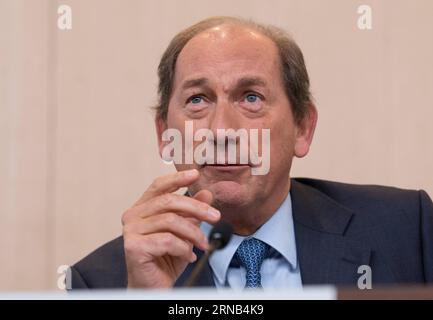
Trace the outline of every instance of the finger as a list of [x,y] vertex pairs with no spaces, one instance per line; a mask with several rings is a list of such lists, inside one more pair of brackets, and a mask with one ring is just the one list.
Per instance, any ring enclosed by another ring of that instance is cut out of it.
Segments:
[[[212,203],[213,197],[212,193],[210,191],[206,190],[200,190],[200,191],[196,193],[192,198],[210,205]],[[188,220],[198,226],[201,224],[201,221],[197,219],[193,218],[188,218]]]
[[161,195],[165,193],[170,193],[175,191],[182,187],[185,187],[195,182],[199,177],[199,172],[195,169],[190,170],[180,171],[156,178],[149,187],[143,194],[140,198],[134,205],[135,206],[141,204],[155,196]]
[[181,258],[181,259],[191,263],[196,260],[196,256],[192,250],[192,246],[185,241],[170,233],[162,232],[164,233],[156,233],[136,238],[136,246],[139,247],[142,252],[149,255],[153,257],[162,257],[166,255]]
[[168,193],[151,199],[143,204],[130,209],[128,215],[133,217],[138,216],[144,218],[150,216],[167,212],[174,212],[184,217],[190,217],[195,218],[201,221],[205,221],[212,223],[219,221],[221,215],[218,210],[205,203],[192,198],[181,195]]
[[125,225],[124,232],[129,233],[135,233],[144,235],[148,234],[165,232],[169,232],[174,234],[178,237],[191,243],[203,250],[208,250],[208,243],[205,235],[199,227],[186,219],[174,213],[163,213],[165,214],[156,215],[149,217],[146,219],[137,218],[136,220]]

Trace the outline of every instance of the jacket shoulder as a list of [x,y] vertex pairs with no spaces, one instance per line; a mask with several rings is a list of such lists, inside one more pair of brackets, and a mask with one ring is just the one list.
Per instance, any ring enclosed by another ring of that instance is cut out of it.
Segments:
[[103,245],[82,259],[71,267],[71,289],[82,288],[122,288],[126,287],[127,278],[126,275],[126,268],[123,241],[123,237],[121,236]]
[[323,194],[344,206],[355,211],[366,209],[376,209],[384,211],[391,209],[395,210],[397,208],[409,212],[419,212],[420,191],[415,190],[411,190],[379,185],[369,185],[353,184],[324,180],[305,178],[294,178],[295,183],[299,183],[302,187],[314,190]]
[[[363,248],[365,252],[370,252],[368,265],[372,268],[374,281],[378,283],[412,283],[431,282],[433,278],[432,268],[433,262],[432,250],[433,238],[433,202],[423,190],[408,190],[392,187],[376,185],[360,185],[306,178],[294,178],[292,182],[292,192],[297,197],[298,209],[308,204],[308,210],[302,211],[302,217],[309,215],[310,219],[321,226],[325,225],[329,228],[329,222],[325,216],[332,216],[334,220],[331,225],[338,221],[336,212],[343,212],[350,213],[350,217],[342,235],[341,245],[346,253],[347,248]],[[321,242],[324,238],[319,236],[316,241]],[[349,259],[353,259],[356,255],[348,255]],[[309,235],[317,235],[310,231]],[[307,241],[312,241],[310,236]]]

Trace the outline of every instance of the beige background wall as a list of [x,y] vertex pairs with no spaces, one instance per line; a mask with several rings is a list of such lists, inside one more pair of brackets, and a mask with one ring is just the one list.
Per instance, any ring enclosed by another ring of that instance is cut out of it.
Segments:
[[[181,29],[209,15],[238,15],[277,25],[291,31],[304,51],[320,116],[316,137],[310,155],[295,162],[293,175],[314,177],[357,183],[373,183],[428,190],[433,195],[433,146],[433,104],[433,0],[403,1],[307,0],[227,1],[184,0],[180,1],[122,0],[0,0],[0,290],[35,290],[56,288],[57,266],[75,262],[96,247],[120,234],[120,214],[129,207],[156,176],[173,170],[158,159],[151,111],[147,108],[156,102],[156,69],[159,58],[172,36]],[[373,30],[362,31],[357,28],[357,7],[362,4],[372,5],[373,13]],[[72,7],[72,30],[60,31],[57,27],[57,8],[62,3]]]

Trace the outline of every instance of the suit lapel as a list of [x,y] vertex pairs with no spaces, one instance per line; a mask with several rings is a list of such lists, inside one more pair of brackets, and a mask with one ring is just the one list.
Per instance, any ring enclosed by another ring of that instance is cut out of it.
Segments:
[[360,276],[357,272],[360,265],[369,265],[371,251],[368,247],[349,236],[347,231],[351,222],[354,218],[354,212],[347,208],[342,206],[324,194],[311,187],[292,179],[291,192],[293,215],[298,259],[300,266],[302,281],[304,285],[311,284],[355,284]]

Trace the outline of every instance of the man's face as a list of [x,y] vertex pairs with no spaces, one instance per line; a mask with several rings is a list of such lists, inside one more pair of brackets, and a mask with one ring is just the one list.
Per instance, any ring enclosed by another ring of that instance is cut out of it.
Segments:
[[[293,156],[304,156],[307,152],[311,139],[303,134],[295,124],[290,103],[283,86],[280,62],[277,48],[272,40],[250,29],[238,26],[223,25],[204,32],[191,39],[180,53],[177,61],[172,95],[169,103],[167,121],[157,120],[159,138],[165,128],[174,128],[185,134],[185,121],[192,121],[194,130],[205,128],[211,130],[217,137],[217,129],[252,129],[270,129],[270,171],[264,175],[253,175],[249,165],[219,165],[176,164],[177,170],[198,169],[201,173],[199,181],[188,188],[192,194],[204,189],[211,191],[214,197],[214,205],[221,208],[228,207],[250,207],[273,199],[272,194],[282,193],[287,194],[289,187],[289,174]],[[259,140],[259,156],[262,152],[260,138]],[[160,151],[165,146],[160,140]],[[196,140],[194,147],[202,142]]]

